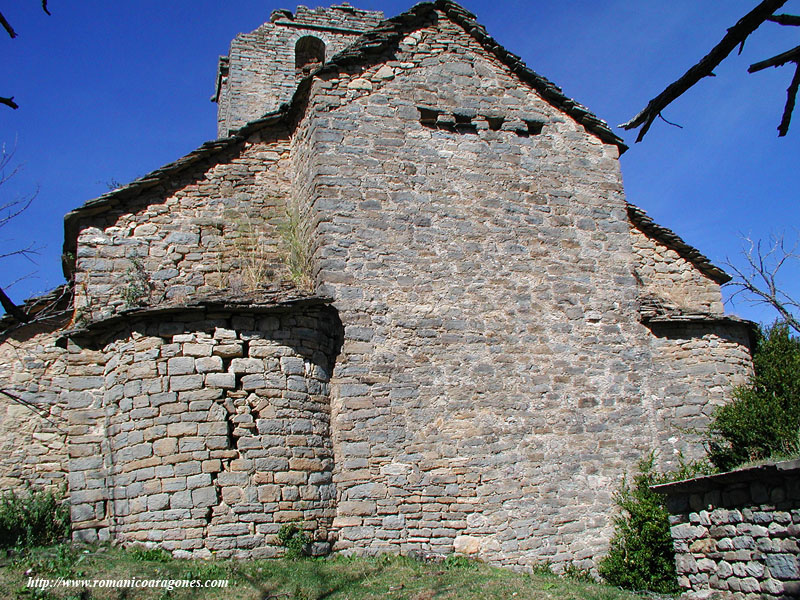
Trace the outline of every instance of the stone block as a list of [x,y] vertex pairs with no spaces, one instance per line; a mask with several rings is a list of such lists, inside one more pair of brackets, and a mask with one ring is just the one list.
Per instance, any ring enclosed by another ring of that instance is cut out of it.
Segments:
[[784,581],[800,579],[800,557],[790,554],[767,554],[764,559],[767,567],[772,578]]
[[214,345],[209,343],[185,343],[182,348],[184,356],[189,357],[204,357],[211,356],[214,349]]
[[168,359],[168,375],[182,375],[193,374],[195,371],[195,360],[191,357],[176,357]]
[[205,383],[207,386],[225,389],[235,389],[236,385],[235,373],[208,373],[205,377]]
[[149,496],[147,500],[147,506],[149,511],[158,511],[166,509],[169,505],[170,499],[170,494],[165,493],[162,493]]
[[221,357],[217,356],[211,356],[207,357],[196,358],[194,361],[195,368],[198,373],[206,373],[221,372],[223,369],[223,362]]
[[230,372],[238,374],[248,374],[263,373],[264,369],[264,362],[262,359],[248,358],[235,358],[231,360]]
[[218,501],[216,489],[212,486],[202,487],[191,490],[192,503],[195,508],[202,508],[217,505]]
[[178,444],[176,439],[172,438],[164,438],[162,439],[153,441],[152,446],[154,454],[158,456],[168,456],[177,453],[178,449]]

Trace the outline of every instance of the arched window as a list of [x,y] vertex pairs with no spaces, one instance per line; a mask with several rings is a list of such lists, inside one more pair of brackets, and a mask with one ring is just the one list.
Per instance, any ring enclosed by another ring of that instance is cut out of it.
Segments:
[[313,36],[304,36],[297,41],[295,49],[295,61],[296,75],[300,77],[308,75],[313,69],[324,63],[325,57],[325,45],[323,41]]

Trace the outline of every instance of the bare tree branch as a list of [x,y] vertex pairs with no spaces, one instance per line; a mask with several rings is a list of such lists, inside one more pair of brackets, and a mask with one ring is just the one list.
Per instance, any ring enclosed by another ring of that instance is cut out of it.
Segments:
[[[37,247],[32,244],[27,247],[0,254],[0,259],[7,258],[13,256],[22,256],[30,261],[36,263],[30,255],[35,255],[39,253]],[[11,283],[10,285],[6,287],[10,287]]]
[[[11,25],[2,13],[0,11],[0,24],[6,31],[12,39],[18,37],[18,35]],[[18,104],[14,101],[14,96],[9,97],[0,97],[0,103],[9,107],[15,110],[19,108]],[[41,5],[43,10],[47,15],[51,15],[48,8],[48,0],[42,0]]]
[[[29,207],[36,195],[35,193],[29,196],[8,202],[0,206],[0,229],[6,225]],[[10,168],[10,164],[13,158],[14,151],[7,151],[3,145],[0,149],[0,185],[5,183],[19,172],[19,167]],[[9,314],[22,323],[30,322],[30,316],[10,299],[4,290],[0,286],[0,306]],[[0,258],[16,255],[24,257],[34,263],[31,255],[37,254],[38,248],[31,244],[28,246],[0,254]]]
[[754,304],[765,304],[773,307],[787,324],[800,334],[800,315],[796,314],[800,307],[800,303],[785,292],[778,281],[780,271],[790,261],[800,261],[798,250],[799,238],[791,248],[787,248],[783,235],[772,238],[769,249],[765,251],[762,247],[761,241],[755,242],[746,236],[744,240],[749,247],[741,252],[748,266],[744,271],[728,260],[726,264],[736,276],[735,280],[726,285],[738,288],[731,298],[743,293],[751,296],[750,302]]
[[0,15],[0,24],[6,31],[12,39],[17,37],[17,34],[13,28],[1,12]]
[[800,62],[798,62],[796,66],[795,73],[788,89],[787,87],[787,100],[781,122],[778,127],[779,137],[783,137],[787,134],[795,105],[798,88],[800,88]]
[[781,25],[790,26],[800,26],[800,16],[784,14],[779,15],[775,15],[768,17],[768,21],[777,23]]
[[748,36],[752,33],[777,10],[783,6],[787,0],[764,0],[755,8],[737,22],[734,26],[729,29],[721,41],[704,57],[681,77],[670,85],[662,92],[650,101],[646,107],[632,119],[619,126],[627,130],[642,127],[635,142],[640,142],[662,110],[679,97],[703,78],[713,75],[713,71],[737,46],[741,47]]
[[800,57],[800,45],[794,48],[781,54],[752,65],[747,69],[750,74],[764,69],[770,66],[775,67],[781,66],[791,61],[797,61]]
[[67,432],[63,429],[54,421],[50,417],[49,413],[44,409],[24,399],[16,394],[4,389],[0,389],[0,393],[12,400],[14,402],[30,410],[49,423],[61,433],[66,434]]
[[27,314],[16,305],[11,300],[6,294],[0,286],[0,303],[6,312],[10,314],[19,321],[26,323],[30,320]]

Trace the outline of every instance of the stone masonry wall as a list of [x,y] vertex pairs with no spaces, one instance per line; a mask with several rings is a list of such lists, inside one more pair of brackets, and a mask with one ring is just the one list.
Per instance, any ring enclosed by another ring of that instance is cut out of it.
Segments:
[[56,346],[57,330],[66,323],[62,320],[43,325],[35,325],[19,328],[0,342],[0,388],[32,406],[34,411],[0,392],[0,489],[7,491],[24,491],[29,485],[36,488],[59,487],[66,483],[67,461],[67,432],[66,405],[59,395],[66,381],[67,369],[64,350]]
[[[710,383],[712,405],[730,395],[722,378],[743,379],[749,372],[745,329],[723,319],[701,323],[643,324],[638,300],[658,283],[700,311],[716,311],[720,290],[663,247],[631,231],[619,171],[618,150],[542,99],[458,26],[441,15],[411,26],[396,47],[339,70],[324,70],[313,80],[307,107],[298,105],[298,123],[268,127],[209,162],[98,215],[81,217],[76,255],[76,324],[89,327],[69,342],[67,390],[61,396],[70,412],[70,482],[77,539],[157,542],[181,555],[272,556],[279,524],[296,519],[315,532],[319,552],[329,544],[344,552],[463,553],[501,564],[525,567],[544,561],[590,569],[611,536],[612,497],[623,474],[652,448],[667,457],[694,449],[675,437],[675,424],[697,423],[709,412],[704,390]],[[240,308],[291,284],[279,227],[287,211],[299,211],[301,240],[312,248],[315,292],[336,307]],[[274,69],[273,56],[258,51],[249,58],[261,74]],[[299,35],[315,11],[299,12],[294,25],[272,25]],[[256,79],[237,81],[233,94],[251,85],[262,95],[273,83]],[[208,302],[222,298],[240,307],[214,310]]]
[[709,592],[716,592],[715,599],[787,599],[800,597],[800,550],[798,546],[800,535],[800,462],[793,461],[746,469],[653,488],[667,495],[667,505],[672,515],[672,535],[675,548],[678,582],[691,598],[709,598]]
[[[349,552],[465,552],[497,563],[523,566],[545,561],[590,567],[610,538],[612,496],[624,471],[661,440],[652,391],[664,385],[653,363],[650,331],[640,323],[636,302],[640,289],[632,273],[635,264],[615,146],[606,145],[528,89],[457,26],[442,18],[413,31],[372,65],[327,73],[314,83],[308,111],[293,140],[294,190],[313,226],[318,290],[334,297],[345,327],[345,343],[332,386],[338,549]],[[672,445],[658,448],[671,456]]]
[[290,185],[288,178],[289,151],[286,132],[279,129],[254,134],[240,150],[221,163],[203,167],[164,186],[145,192],[140,198],[126,202],[123,207],[83,221],[79,235],[75,279],[75,299],[76,321],[82,323],[103,319],[129,307],[183,302],[192,297],[228,293],[234,297],[248,295],[264,287],[292,279],[285,264],[286,251],[277,227],[286,221],[286,201]]
[[376,25],[384,17],[381,11],[367,11],[341,6],[313,10],[300,6],[294,16],[288,11],[275,11],[272,22],[266,23],[251,33],[239,35],[232,41],[228,57],[222,58],[218,95],[218,136],[224,137],[245,124],[279,108],[282,104],[290,101],[300,79],[295,72],[295,47],[298,39],[311,35],[325,43],[325,58],[329,59],[357,39],[360,33]]
[[632,225],[631,230],[633,248],[637,258],[635,273],[642,286],[642,295],[661,301],[665,306],[674,307],[686,312],[701,312],[720,315],[724,313],[720,288],[718,284],[704,275],[688,261],[681,257],[676,251],[653,239]]
[[658,377],[654,379],[653,392],[657,441],[656,447],[672,450],[660,457],[663,468],[677,467],[680,452],[687,459],[698,459],[705,455],[699,435],[690,432],[704,430],[714,409],[730,400],[732,387],[746,383],[752,373],[752,358],[750,352],[750,328],[742,322],[722,320],[716,323],[653,322],[648,324],[654,336],[652,340],[653,364]]
[[298,520],[314,536],[316,552],[327,550],[334,511],[333,457],[329,426],[328,382],[342,332],[334,310],[324,306],[267,309],[255,314],[239,314],[215,310],[133,317],[97,349],[73,340],[70,350],[70,364],[96,365],[95,373],[69,377],[70,431],[70,485],[75,539],[155,542],[178,555],[269,557],[280,552],[274,539],[282,523]]

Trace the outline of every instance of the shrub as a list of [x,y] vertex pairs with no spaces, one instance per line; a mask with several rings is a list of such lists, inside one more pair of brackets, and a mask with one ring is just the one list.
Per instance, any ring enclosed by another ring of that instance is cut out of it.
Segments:
[[706,445],[709,459],[719,470],[729,470],[747,462],[797,452],[800,429],[800,339],[790,337],[788,325],[776,323],[759,335],[754,354],[754,375],[749,385],[735,388],[733,401],[715,411],[707,434]]
[[68,539],[70,528],[69,505],[65,502],[63,492],[39,491],[31,489],[25,494],[19,495],[14,492],[5,493],[0,500],[0,547],[7,548],[16,546],[26,548],[53,544]]
[[285,557],[292,559],[296,559],[308,555],[310,540],[309,536],[303,531],[298,523],[293,522],[282,525],[277,535],[279,545],[286,548]]
[[651,486],[687,478],[708,470],[708,466],[702,463],[681,464],[677,471],[665,474],[658,473],[654,467],[656,453],[652,452],[638,464],[638,473],[634,476],[632,485],[625,478],[614,500],[622,512],[614,519],[615,530],[608,553],[598,564],[598,573],[609,583],[625,589],[663,593],[673,593],[678,591],[676,577],[674,550],[670,533],[669,515],[663,497],[650,489]]

